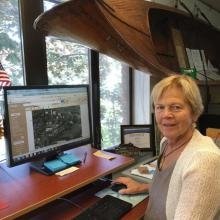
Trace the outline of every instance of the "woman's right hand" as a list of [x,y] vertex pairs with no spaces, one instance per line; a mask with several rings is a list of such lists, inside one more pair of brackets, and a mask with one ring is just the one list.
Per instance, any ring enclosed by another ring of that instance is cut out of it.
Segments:
[[114,180],[115,183],[122,183],[126,185],[127,187],[126,189],[122,189],[118,191],[121,194],[136,194],[141,193],[148,192],[149,188],[149,184],[145,183],[141,183],[136,181],[131,178],[127,177],[119,177]]

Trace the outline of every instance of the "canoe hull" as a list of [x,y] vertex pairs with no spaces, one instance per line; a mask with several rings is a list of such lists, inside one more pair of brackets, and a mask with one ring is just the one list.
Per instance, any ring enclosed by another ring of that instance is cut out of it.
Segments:
[[[170,19],[179,20],[179,24],[183,19],[187,20],[187,25],[190,25],[192,18],[184,12],[171,8],[157,4],[141,0],[125,0],[121,1],[115,0],[110,0],[106,1],[100,0],[72,0],[58,5],[42,14],[37,18],[34,25],[36,29],[42,32],[46,35],[56,36],[77,42],[99,52],[124,62],[128,64],[134,68],[145,72],[152,73],[153,76],[162,77],[175,73],[179,71],[179,65],[174,43],[171,39],[170,30],[170,26],[164,23],[172,23]],[[159,21],[161,11],[163,14],[163,21],[158,26],[157,22]],[[163,39],[164,32],[167,32],[167,36]],[[152,18],[157,21],[152,21]]]

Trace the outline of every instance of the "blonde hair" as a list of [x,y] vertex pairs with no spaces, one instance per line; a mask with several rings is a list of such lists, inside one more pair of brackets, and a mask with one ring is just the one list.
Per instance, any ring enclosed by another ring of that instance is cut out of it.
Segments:
[[201,95],[198,87],[195,81],[195,80],[188,76],[184,75],[172,75],[163,79],[156,84],[153,88],[151,95],[152,104],[153,104],[158,101],[158,100],[167,89],[172,87],[176,87],[182,90],[184,98],[191,108],[193,115],[197,118],[202,114],[204,107],[202,101]]

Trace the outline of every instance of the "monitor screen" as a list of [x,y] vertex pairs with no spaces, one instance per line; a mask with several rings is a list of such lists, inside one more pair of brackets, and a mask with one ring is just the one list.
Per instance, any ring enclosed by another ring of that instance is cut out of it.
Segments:
[[42,158],[46,159],[65,150],[71,149],[86,144],[91,143],[91,134],[89,93],[89,89],[88,85],[61,85],[57,86],[20,86],[4,87],[5,113],[5,121],[4,126],[7,143],[7,161],[9,166],[13,166],[37,159]]

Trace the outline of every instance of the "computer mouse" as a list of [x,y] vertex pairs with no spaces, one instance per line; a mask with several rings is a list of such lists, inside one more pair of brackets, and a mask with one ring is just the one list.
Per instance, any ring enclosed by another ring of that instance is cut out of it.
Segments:
[[115,183],[110,187],[113,191],[117,192],[122,189],[126,189],[127,187],[125,184],[121,183]]

